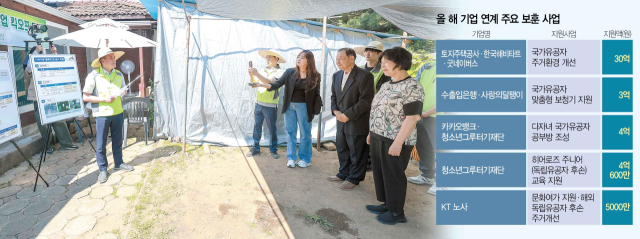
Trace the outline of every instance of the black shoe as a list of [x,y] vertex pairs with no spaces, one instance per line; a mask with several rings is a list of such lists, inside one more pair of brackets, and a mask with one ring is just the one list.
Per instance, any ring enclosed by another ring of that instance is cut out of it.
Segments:
[[402,214],[396,214],[390,211],[386,211],[388,212],[381,214],[377,216],[377,220],[381,223],[389,225],[394,225],[397,223],[406,223],[407,221],[406,217]]
[[125,171],[129,172],[134,171],[134,168],[131,166],[124,163],[123,163],[117,167],[114,167],[114,171],[122,170]]
[[275,159],[279,159],[280,156],[276,153],[278,152],[271,152],[272,157]]
[[69,147],[61,148],[61,150],[75,150],[79,148],[77,145],[70,145]]
[[388,210],[385,205],[386,204],[381,204],[383,205],[367,205],[366,208],[369,212],[376,214],[381,214],[387,212]]
[[252,149],[245,155],[248,157],[252,157],[256,155],[259,155],[260,153],[259,149],[258,151],[257,151],[253,149]]
[[107,171],[100,171],[98,178],[98,182],[102,184],[103,183],[105,183],[107,181],[108,177]]

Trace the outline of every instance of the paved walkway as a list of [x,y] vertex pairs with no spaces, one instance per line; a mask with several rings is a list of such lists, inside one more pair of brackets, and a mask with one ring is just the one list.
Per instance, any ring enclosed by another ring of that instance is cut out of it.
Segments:
[[[285,229],[279,223],[259,185],[263,183],[253,177],[250,168],[233,148],[222,148],[215,152],[201,147],[190,146],[189,154],[182,155],[177,144],[161,143],[144,145],[143,127],[131,126],[128,133],[128,147],[123,150],[123,160],[136,168],[133,172],[113,172],[113,161],[110,150],[111,144],[107,145],[109,165],[109,180],[103,184],[96,182],[99,172],[94,152],[86,141],[79,149],[71,151],[56,150],[42,165],[41,173],[50,186],[46,187],[39,179],[37,190],[33,192],[36,173],[24,162],[0,176],[0,238],[88,238],[181,238],[187,235],[191,238],[286,238]],[[201,184],[215,176],[224,179],[221,185],[213,183]],[[39,159],[37,154],[30,159],[37,167]]]
[[[0,176],[0,238],[119,238],[125,230],[125,225],[131,206],[140,190],[143,178],[153,157],[150,153],[155,148],[153,144],[145,146],[144,141],[132,145],[124,150],[124,162],[135,166],[135,172],[114,172],[110,150],[111,144],[107,146],[110,164],[108,181],[103,184],[97,183],[98,168],[94,152],[85,140],[85,144],[75,151],[56,151],[42,164],[41,173],[50,186],[46,187],[39,179],[37,190],[33,191],[36,174],[25,162]],[[140,129],[134,127],[128,137],[134,137],[139,134]],[[37,166],[40,155],[35,155],[30,159]]]

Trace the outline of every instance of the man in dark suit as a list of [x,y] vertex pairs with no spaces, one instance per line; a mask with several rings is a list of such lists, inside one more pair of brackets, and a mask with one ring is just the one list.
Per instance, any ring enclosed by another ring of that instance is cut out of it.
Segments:
[[337,175],[328,177],[327,180],[334,182],[342,182],[340,188],[344,190],[351,190],[360,184],[365,178],[367,161],[369,156],[369,150],[366,142],[366,138],[369,132],[369,117],[372,100],[375,94],[374,83],[374,78],[371,73],[356,66],[355,63],[356,54],[354,50],[350,48],[344,48],[339,50],[336,58],[336,64],[341,70],[334,74],[332,84],[331,106],[332,112],[337,118],[337,135],[336,139],[337,143],[337,148],[340,165],[339,171]]

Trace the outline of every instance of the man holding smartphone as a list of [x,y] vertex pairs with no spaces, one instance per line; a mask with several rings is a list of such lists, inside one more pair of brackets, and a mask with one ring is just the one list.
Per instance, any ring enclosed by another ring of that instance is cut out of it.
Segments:
[[[258,88],[257,99],[254,112],[255,120],[253,135],[254,145],[252,149],[247,155],[249,157],[260,154],[260,142],[262,134],[262,127],[265,120],[269,129],[271,137],[270,146],[270,151],[273,158],[278,160],[279,156],[277,153],[277,142],[278,144],[276,125],[277,115],[278,95],[278,91],[269,91],[265,88]],[[248,71],[251,77],[251,81],[250,85],[255,88],[258,83],[270,84],[276,82],[283,74],[286,71],[280,67],[279,63],[286,63],[286,61],[277,53],[273,50],[260,50],[258,53],[267,60],[267,66],[263,68],[259,71],[253,67],[251,61]]]

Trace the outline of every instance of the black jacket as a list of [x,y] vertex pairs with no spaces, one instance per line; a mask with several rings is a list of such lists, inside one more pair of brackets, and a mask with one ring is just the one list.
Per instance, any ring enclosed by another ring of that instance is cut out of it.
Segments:
[[[289,68],[283,73],[282,77],[275,82],[271,84],[271,89],[268,91],[276,90],[283,86],[285,86],[284,100],[282,109],[281,114],[285,113],[290,105],[293,94],[294,87],[296,79],[295,73],[295,68]],[[310,122],[313,120],[314,116],[320,113],[322,106],[322,99],[320,93],[321,78],[319,77],[318,82],[315,88],[305,92],[305,101],[307,110],[308,122]]]
[[349,119],[348,123],[337,122],[337,128],[338,132],[344,132],[350,135],[368,135],[369,131],[369,118],[372,101],[375,95],[374,86],[374,77],[370,72],[355,66],[348,76],[348,80],[345,84],[344,89],[341,89],[342,84],[343,78],[344,71],[340,70],[333,75],[331,102],[332,115],[335,109],[345,114]]

